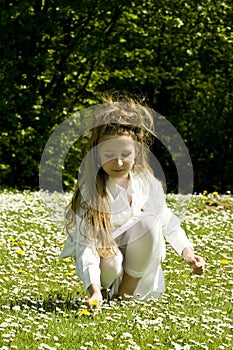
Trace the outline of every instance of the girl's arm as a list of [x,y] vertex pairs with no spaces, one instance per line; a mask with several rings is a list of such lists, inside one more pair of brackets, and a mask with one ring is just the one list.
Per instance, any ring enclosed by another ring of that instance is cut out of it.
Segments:
[[192,243],[188,239],[184,230],[180,226],[179,220],[172,212],[169,208],[165,207],[163,213],[162,218],[161,216],[163,227],[163,233],[166,239],[172,246],[176,250],[179,255],[183,257],[186,262],[192,269],[194,274],[202,275],[204,272],[204,268],[205,262],[203,258],[197,255],[195,255]]
[[150,192],[151,206],[153,210],[153,203],[154,205],[154,210],[156,213],[156,199],[157,201],[157,207],[158,207],[163,208],[160,218],[162,226],[164,238],[169,242],[179,255],[183,257],[188,265],[192,268],[194,273],[200,275],[204,273],[204,267],[205,263],[203,258],[194,254],[193,246],[187,237],[185,232],[180,225],[180,221],[176,215],[167,207],[164,193],[160,182],[150,173],[148,177],[150,182]]

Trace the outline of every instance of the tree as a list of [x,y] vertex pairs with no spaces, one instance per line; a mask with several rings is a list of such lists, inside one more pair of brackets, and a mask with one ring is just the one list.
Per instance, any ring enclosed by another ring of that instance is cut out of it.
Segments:
[[[24,188],[38,188],[38,171],[41,154],[50,135],[63,120],[78,110],[100,102],[100,96],[108,91],[129,91],[133,94],[146,96],[148,104],[167,117],[177,129],[187,144],[193,161],[196,176],[195,189],[199,191],[204,189],[224,191],[231,188],[232,156],[232,41],[230,23],[232,16],[232,7],[229,0],[222,2],[204,0],[200,3],[183,1],[125,1],[107,0],[94,2],[89,0],[73,1],[69,0],[21,1],[1,1],[1,30],[0,45],[1,55],[0,70],[1,74],[0,99],[2,156],[1,165],[2,174],[1,181],[2,185]],[[64,179],[69,187],[74,183],[78,167],[75,155],[79,160],[81,146],[78,141],[68,155],[64,171]],[[175,174],[169,154],[160,143],[156,143],[154,149],[166,170],[170,189],[175,189]]]

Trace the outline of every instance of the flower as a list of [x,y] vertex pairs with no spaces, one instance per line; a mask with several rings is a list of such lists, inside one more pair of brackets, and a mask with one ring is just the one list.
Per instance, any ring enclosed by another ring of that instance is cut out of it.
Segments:
[[25,252],[21,249],[20,248],[17,252],[18,255],[23,255]]
[[228,265],[229,263],[230,262],[226,259],[222,259],[220,262],[221,265]]
[[83,316],[84,315],[85,316],[89,316],[93,314],[86,309],[83,309],[78,311],[78,315]]
[[98,306],[99,305],[99,301],[98,300],[94,300],[90,302],[90,305],[93,306]]

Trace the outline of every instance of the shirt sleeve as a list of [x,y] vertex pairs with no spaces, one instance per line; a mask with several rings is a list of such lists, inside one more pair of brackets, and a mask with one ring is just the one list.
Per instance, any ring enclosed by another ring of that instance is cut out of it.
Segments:
[[163,234],[166,239],[181,257],[182,252],[185,247],[189,247],[193,250],[193,245],[189,240],[186,235],[185,231],[181,228],[179,219],[178,218],[167,206],[165,206],[161,216],[161,219]]
[[74,238],[75,244],[75,251],[76,271],[78,276],[84,285],[86,291],[91,284],[96,284],[101,286],[100,277],[100,258],[96,249],[94,242],[87,242],[85,235],[80,234],[83,232],[85,223],[81,219],[79,216],[76,216],[76,223],[77,225],[76,234]]

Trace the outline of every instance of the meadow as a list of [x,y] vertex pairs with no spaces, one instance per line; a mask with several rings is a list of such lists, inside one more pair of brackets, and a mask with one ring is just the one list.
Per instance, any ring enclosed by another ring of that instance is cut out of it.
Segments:
[[[206,259],[206,273],[203,277],[194,276],[181,258],[167,244],[167,255],[163,265],[166,282],[166,290],[160,300],[135,301],[130,298],[125,301],[114,301],[104,304],[101,311],[93,315],[85,308],[83,287],[76,275],[73,258],[59,259],[59,254],[66,238],[63,232],[64,218],[64,209],[70,198],[70,194],[64,194],[26,191],[22,192],[2,190],[0,194],[0,283],[0,350],[16,349],[21,350],[29,349],[34,350],[119,349],[130,350],[148,349],[185,350],[202,349],[233,349],[233,313],[232,309],[233,289],[232,273],[233,269],[233,224],[232,197],[230,193],[224,195],[212,194],[194,194],[189,203],[183,225],[188,235],[195,245],[195,251]],[[167,195],[169,206],[174,206],[177,200],[177,195]]]

